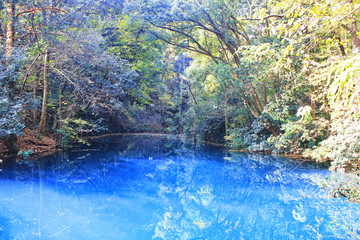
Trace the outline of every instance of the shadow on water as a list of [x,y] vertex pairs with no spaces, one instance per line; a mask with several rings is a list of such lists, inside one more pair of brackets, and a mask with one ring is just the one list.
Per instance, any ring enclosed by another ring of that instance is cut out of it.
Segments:
[[346,239],[359,237],[359,206],[342,200],[326,198],[324,192],[312,183],[312,178],[327,176],[327,171],[307,163],[301,164],[289,159],[259,154],[228,152],[220,146],[198,145],[182,142],[171,136],[134,136],[128,135],[96,139],[90,147],[76,149],[72,151],[60,152],[50,157],[42,158],[37,161],[5,164],[0,172],[0,239],[194,239]]

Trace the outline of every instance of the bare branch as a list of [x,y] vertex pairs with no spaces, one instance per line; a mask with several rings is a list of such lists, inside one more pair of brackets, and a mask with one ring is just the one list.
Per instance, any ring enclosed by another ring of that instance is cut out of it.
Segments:
[[283,15],[269,15],[267,16],[263,17],[265,18],[243,18],[239,20],[248,21],[258,21],[265,20],[271,18],[285,18],[285,16]]
[[34,59],[30,65],[27,69],[25,75],[25,77],[23,81],[22,87],[20,92],[20,96],[23,93],[25,86],[27,80],[29,76],[29,72],[33,66],[40,56],[40,54],[38,54],[35,59]]

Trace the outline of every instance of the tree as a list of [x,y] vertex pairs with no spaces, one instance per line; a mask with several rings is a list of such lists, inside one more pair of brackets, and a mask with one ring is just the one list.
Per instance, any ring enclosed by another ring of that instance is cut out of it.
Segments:
[[[246,106],[255,117],[259,117],[263,112],[266,101],[260,92],[263,92],[263,85],[250,77],[249,69],[242,62],[243,55],[240,47],[252,44],[256,44],[257,40],[250,36],[258,34],[256,25],[251,23],[253,12],[252,6],[240,1],[225,2],[219,1],[178,1],[174,2],[168,1],[154,1],[145,2],[129,1],[127,7],[128,11],[132,13],[131,16],[139,21],[143,21],[147,30],[157,38],[169,44],[195,53],[204,55],[210,58],[216,63],[221,63],[228,64],[238,71],[233,76],[233,82],[240,82],[242,87],[240,97]],[[277,129],[268,124],[270,130],[273,134],[277,134]],[[263,20],[275,17],[283,17],[279,15],[264,16]],[[259,3],[255,8],[259,8],[263,3]],[[237,11],[237,9],[242,9],[242,11]]]
[[[10,0],[5,3],[6,10],[7,16],[6,35],[5,46],[5,54],[6,58],[4,62],[7,67],[5,74],[6,75],[3,81],[4,87],[7,94],[6,95],[4,100],[10,102],[2,102],[5,104],[5,108],[15,110],[15,112],[9,112],[10,118],[17,118],[17,114],[18,114],[13,106],[16,105],[15,101],[15,93],[16,89],[15,80],[15,74],[14,69],[10,68],[15,65],[12,62],[13,57],[15,32],[14,28],[15,22],[15,8],[16,0]],[[15,131],[11,131],[4,135],[4,141],[8,150],[9,154],[14,154],[18,152],[18,148],[16,144],[17,138],[17,132],[14,128]]]

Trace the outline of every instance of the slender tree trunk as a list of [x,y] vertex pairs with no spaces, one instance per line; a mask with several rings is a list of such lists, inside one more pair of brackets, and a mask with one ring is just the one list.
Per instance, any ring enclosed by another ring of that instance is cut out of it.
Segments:
[[6,3],[6,10],[8,18],[7,28],[6,35],[6,43],[5,50],[7,59],[9,59],[11,56],[13,51],[14,35],[14,31],[15,13],[15,5],[13,1],[8,1],[10,2]]
[[[50,90],[49,85],[49,72],[50,54],[50,50],[49,52],[50,43],[48,39],[46,43],[46,48],[44,54],[44,60],[43,79],[43,83],[44,87],[43,92],[43,97],[41,113],[40,121],[39,126],[39,130],[40,134],[45,134],[46,132],[46,125],[48,109],[48,102]],[[52,14],[53,16],[53,11],[51,11],[49,17],[45,9],[42,11],[43,15],[43,19],[45,30],[45,37],[49,37],[49,22],[51,22]],[[50,0],[49,5],[53,7],[53,2],[54,1]]]
[[3,30],[1,22],[0,24],[0,45],[2,45],[3,37]]
[[360,40],[358,36],[358,30],[357,26],[356,21],[354,18],[352,22],[351,21],[351,26],[349,27],[343,24],[341,26],[345,29],[351,34],[353,45],[353,51],[359,53],[360,51]]
[[[15,11],[15,6],[14,1],[10,1],[4,6],[6,6],[6,10],[8,17],[8,21],[6,29],[6,43],[5,48],[6,60],[6,64],[9,66],[11,63],[11,59],[13,51],[14,37],[14,33]],[[6,136],[4,142],[9,154],[16,154],[19,150],[16,143],[17,143],[17,138],[16,134],[11,134],[7,136]],[[16,81],[10,76],[7,79],[7,83],[9,90],[9,99],[12,103],[15,99]]]
[[228,137],[228,101],[227,92],[227,88],[225,85],[225,91],[224,95],[225,99],[224,105],[225,104],[224,110],[225,122],[225,136]]
[[267,120],[265,120],[266,125],[267,125],[266,129],[271,132],[273,136],[278,136],[279,134],[279,130],[274,126]]
[[341,38],[338,36],[337,38],[340,51],[342,56],[345,57],[346,57],[346,54],[345,49],[342,43],[341,42]]
[[250,93],[254,101],[256,110],[260,115],[263,111],[263,107],[258,96],[254,87],[252,83],[250,81],[248,84],[248,87],[250,91]]
[[[33,99],[34,103],[36,101],[36,97],[37,89],[39,85],[40,81],[40,71],[37,71],[36,74],[36,81],[34,81],[33,90]],[[36,106],[33,110],[33,121],[34,123],[37,122],[37,111],[38,113]]]
[[50,58],[49,55],[49,50],[47,49],[45,50],[44,61],[43,80],[44,87],[43,94],[43,99],[42,103],[41,116],[39,126],[39,130],[41,134],[45,134],[46,130],[47,110],[49,95],[50,90],[49,88],[49,84],[48,67]]
[[161,126],[164,127],[165,123],[164,119],[165,109],[164,110],[165,106],[165,105],[163,101],[161,101],[160,109],[161,107],[161,114],[160,112],[161,116]]
[[[66,88],[67,84],[67,82],[64,82],[60,84],[59,91],[59,97],[58,102],[59,104],[57,114],[57,129],[62,129],[62,118],[63,120],[62,114],[63,102],[63,98],[62,96]],[[63,136],[61,133],[59,134],[58,135],[58,143],[61,144],[61,140]]]
[[257,111],[253,110],[253,109],[250,104],[248,99],[244,99],[244,104],[253,116],[253,117],[258,118],[260,115]]
[[351,33],[353,42],[353,46],[354,50],[358,52],[359,54],[360,52],[360,40],[358,36],[358,30],[357,25],[355,20],[355,18],[351,24]]
[[198,104],[196,98],[197,91],[196,90],[196,84],[194,87],[194,92],[191,87],[191,83],[189,82],[190,83],[186,83],[188,87],[189,92],[192,98],[194,107],[194,117],[192,123],[191,123],[194,129],[195,129],[194,136],[194,140],[196,143],[197,139],[198,123]]
[[195,120],[194,126],[195,132],[194,141],[197,142],[198,140],[198,136],[197,138],[198,132],[198,122],[199,124],[198,116],[199,118],[198,113],[198,107],[196,99],[197,90],[196,85],[195,83],[194,90],[193,99],[194,101],[195,109],[194,122]]
[[178,133],[181,134],[182,134],[182,111],[183,95],[183,90],[182,92],[183,84],[183,80],[181,76],[180,79],[180,93],[179,108],[179,112],[178,129]]
[[9,97],[12,102],[15,98],[15,90],[16,84],[15,80],[11,77],[12,73],[10,71],[9,67],[11,63],[11,59],[13,51],[14,40],[14,36],[15,14],[15,5],[13,1],[9,1],[6,5],[6,9],[8,18],[8,21],[6,31],[6,42],[5,47],[6,63],[8,67],[8,72],[9,70],[10,74],[7,78],[7,83],[9,90]]
[[267,98],[267,93],[266,89],[267,91],[265,84],[264,83],[262,84],[263,90],[263,95],[264,105],[265,107],[268,103]]

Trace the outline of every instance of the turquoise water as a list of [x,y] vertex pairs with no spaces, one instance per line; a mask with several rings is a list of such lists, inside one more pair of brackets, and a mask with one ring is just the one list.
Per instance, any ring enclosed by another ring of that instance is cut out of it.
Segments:
[[360,234],[360,206],[337,198],[328,198],[322,189],[313,184],[311,179],[317,176],[326,176],[328,172],[317,167],[298,163],[285,158],[256,154],[227,152],[221,147],[206,145],[195,145],[178,141],[174,137],[148,136],[118,136],[98,139],[90,148],[63,152],[32,162],[22,162],[0,166],[0,239],[172,239],[358,239]]

